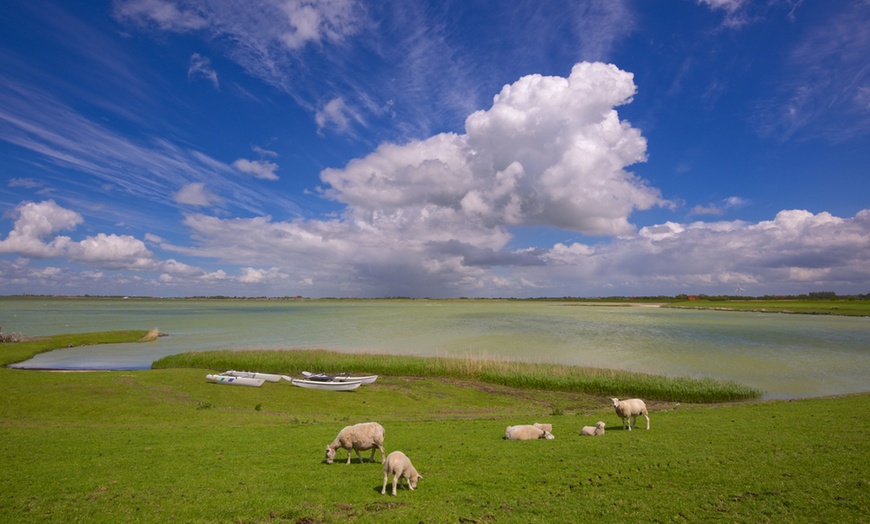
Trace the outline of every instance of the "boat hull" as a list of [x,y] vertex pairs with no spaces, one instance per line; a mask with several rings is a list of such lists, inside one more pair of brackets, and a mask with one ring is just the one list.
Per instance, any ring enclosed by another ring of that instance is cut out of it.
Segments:
[[342,375],[332,376],[321,373],[314,373],[303,371],[302,374],[309,380],[313,380],[316,376],[318,380],[323,380],[328,378],[331,381],[337,382],[354,381],[358,381],[363,385],[372,383],[376,381],[379,375],[359,376],[354,376]]
[[258,387],[265,383],[263,379],[223,375],[219,374],[220,375],[207,374],[206,379],[219,384],[249,386]]
[[293,385],[305,388],[314,389],[336,391],[349,391],[358,388],[362,383],[358,381],[320,381],[310,380],[291,378],[290,381]]
[[230,370],[223,373],[222,375],[229,376],[244,378],[248,378],[261,379],[267,382],[276,382],[281,381],[282,375],[264,373],[243,371]]

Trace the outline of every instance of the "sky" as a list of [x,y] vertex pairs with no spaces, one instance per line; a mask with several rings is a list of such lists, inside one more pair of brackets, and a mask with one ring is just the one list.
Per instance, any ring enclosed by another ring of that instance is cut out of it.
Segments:
[[698,294],[755,296],[833,291],[845,295],[870,291],[870,0],[220,0],[92,0],[81,2],[6,0],[0,20],[0,294],[182,296],[427,297],[576,297]]

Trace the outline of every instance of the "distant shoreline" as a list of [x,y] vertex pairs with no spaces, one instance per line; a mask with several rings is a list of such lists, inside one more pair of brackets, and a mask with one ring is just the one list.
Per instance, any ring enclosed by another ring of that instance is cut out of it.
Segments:
[[564,304],[570,306],[593,306],[616,307],[635,307],[658,308],[668,305],[665,303],[639,302],[593,302],[573,302]]

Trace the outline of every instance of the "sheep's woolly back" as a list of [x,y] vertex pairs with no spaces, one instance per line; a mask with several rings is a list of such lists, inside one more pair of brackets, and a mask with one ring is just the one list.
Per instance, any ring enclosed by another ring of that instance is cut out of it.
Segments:
[[581,431],[581,435],[588,436],[601,436],[605,434],[605,424],[603,421],[599,421],[595,426],[584,426]]
[[647,410],[643,400],[634,398],[634,399],[621,400],[614,398],[612,400],[617,414],[622,417],[635,416],[642,414],[647,414]]
[[[368,449],[373,446],[382,445],[385,437],[385,430],[381,425],[375,422],[358,423],[351,426],[347,426],[340,431],[333,444],[339,443],[336,447],[343,447],[347,449],[353,447],[357,449]],[[362,445],[367,447],[358,447]]]
[[647,430],[649,430],[650,423],[647,409],[643,400],[639,399],[629,399],[620,401],[618,398],[611,398],[616,413],[623,421],[623,429],[627,425],[629,430],[631,430],[632,426],[629,419],[634,418],[635,422],[638,415],[643,415],[647,422]]
[[533,425],[520,425],[516,426],[508,426],[506,429],[504,438],[508,440],[527,440],[546,439],[551,440],[555,438],[549,431],[540,428]]
[[385,458],[383,467],[384,475],[384,480],[381,493],[385,494],[389,476],[393,475],[392,494],[396,495],[396,485],[401,483],[401,479],[404,478],[410,490],[415,490],[418,480],[422,478],[413,465],[408,457],[402,451],[393,451]]
[[372,456],[370,460],[374,457],[375,449],[380,450],[383,458],[384,454],[384,450],[383,446],[385,435],[385,430],[381,425],[375,422],[366,422],[344,427],[332,442],[327,446],[326,453],[327,463],[331,463],[334,458],[336,450],[342,447],[348,451],[348,465],[350,462],[350,451],[354,450],[359,457],[359,450],[372,450]]

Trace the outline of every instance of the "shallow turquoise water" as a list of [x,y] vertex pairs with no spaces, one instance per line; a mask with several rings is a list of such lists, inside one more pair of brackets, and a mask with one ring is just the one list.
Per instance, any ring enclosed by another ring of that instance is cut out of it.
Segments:
[[709,377],[733,380],[766,390],[766,398],[795,398],[870,391],[870,319],[842,317],[680,310],[662,308],[582,306],[550,302],[508,301],[409,301],[321,300],[317,301],[86,299],[0,298],[0,326],[4,331],[35,335],[125,329],[154,329],[170,335],[150,344],[127,344],[63,349],[39,355],[17,367],[75,369],[147,369],[153,361],[167,355],[194,350],[324,348],[350,352],[375,352],[427,356],[475,356],[617,368],[677,376]]

